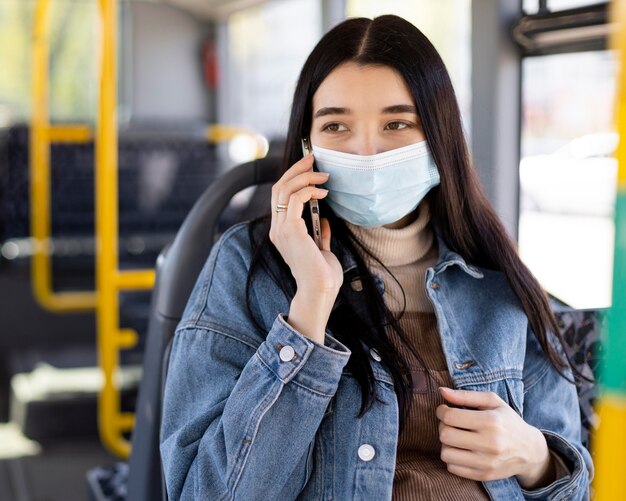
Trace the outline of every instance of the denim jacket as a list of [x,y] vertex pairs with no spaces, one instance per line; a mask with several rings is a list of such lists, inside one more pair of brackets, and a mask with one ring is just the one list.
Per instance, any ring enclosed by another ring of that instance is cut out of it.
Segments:
[[[351,351],[327,330],[323,346],[301,334],[285,321],[291,300],[263,270],[253,283],[250,309],[262,328],[257,325],[246,307],[245,286],[252,253],[246,222],[230,228],[214,246],[194,288],[174,338],[164,396],[160,447],[169,500],[391,500],[396,458],[399,412],[391,374],[375,351],[370,352],[378,399],[364,417],[357,419],[361,401],[360,386],[346,368]],[[580,414],[575,386],[560,376],[547,359],[528,325],[527,318],[503,273],[471,266],[438,237],[439,257],[437,265],[427,270],[425,287],[434,307],[448,369],[456,388],[495,392],[529,423],[542,431],[549,447],[563,458],[570,474],[532,492],[521,488],[515,477],[482,482],[492,500],[587,500],[593,469],[590,455],[581,443]],[[353,259],[341,256],[346,292],[359,297],[359,287],[350,287],[358,272]]]

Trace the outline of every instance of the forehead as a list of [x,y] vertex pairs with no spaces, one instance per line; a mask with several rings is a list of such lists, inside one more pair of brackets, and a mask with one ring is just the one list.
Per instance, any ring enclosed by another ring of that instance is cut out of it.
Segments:
[[352,62],[342,64],[333,70],[322,82],[313,97],[313,112],[322,107],[344,107],[357,110],[372,109],[380,110],[386,106],[400,104],[414,104],[410,90],[401,74],[394,69],[387,66],[360,66]]

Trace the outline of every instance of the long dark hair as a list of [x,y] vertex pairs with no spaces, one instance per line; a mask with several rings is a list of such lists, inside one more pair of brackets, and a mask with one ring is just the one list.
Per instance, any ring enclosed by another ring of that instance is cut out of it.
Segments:
[[[431,191],[427,197],[431,212],[431,219],[448,247],[474,265],[504,272],[529,320],[529,324],[547,356],[562,375],[571,364],[558,353],[548,340],[548,332],[552,331],[558,337],[559,331],[546,294],[519,257],[515,246],[483,192],[471,159],[463,132],[460,113],[450,77],[438,52],[422,32],[404,19],[393,15],[384,15],[374,19],[352,18],[337,25],[320,40],[304,64],[294,94],[283,164],[285,171],[302,157],[300,139],[309,136],[312,119],[312,98],[319,86],[332,70],[342,63],[351,62],[361,65],[383,65],[395,69],[405,80],[414,99],[427,141],[440,173],[440,185]],[[358,418],[368,411],[376,395],[368,348],[376,349],[391,372],[399,405],[401,427],[405,424],[412,387],[411,378],[406,378],[407,364],[394,348],[385,329],[392,328],[415,354],[398,325],[398,318],[388,310],[361,255],[366,251],[341,219],[337,218],[322,199],[321,204],[322,215],[329,218],[333,239],[355,259],[363,285],[363,294],[371,314],[369,318],[360,318],[348,299],[348,292],[344,283],[327,326],[338,339],[351,349],[352,353],[347,367],[357,380],[362,390],[362,404]],[[249,295],[255,272],[261,265],[289,295],[295,293],[295,284],[287,267],[268,237],[269,217],[265,216],[249,225],[254,252],[247,285]]]

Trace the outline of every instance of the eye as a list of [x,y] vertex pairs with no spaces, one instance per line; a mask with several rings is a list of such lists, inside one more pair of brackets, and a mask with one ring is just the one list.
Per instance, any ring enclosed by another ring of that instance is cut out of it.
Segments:
[[[329,123],[322,128],[322,132],[327,130],[331,132],[341,132],[344,130],[347,130],[344,125],[343,125],[339,123]],[[343,130],[342,130],[338,129],[343,126]]]
[[407,123],[399,121],[388,122],[387,127],[391,130],[401,130],[410,127],[411,125]]

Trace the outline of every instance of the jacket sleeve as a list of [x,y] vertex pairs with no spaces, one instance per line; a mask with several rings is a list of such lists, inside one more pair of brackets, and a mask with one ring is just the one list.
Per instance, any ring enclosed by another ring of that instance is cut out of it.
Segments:
[[241,289],[245,286],[246,267],[233,246],[222,244],[214,249],[197,283],[173,342],[164,397],[160,447],[169,500],[250,500],[295,499],[306,483],[311,467],[311,453],[315,436],[350,355],[349,349],[327,333],[324,345],[314,342],[292,328],[286,321],[283,313],[277,313],[266,337],[262,338],[247,317]]
[[[531,491],[522,489],[525,499],[534,500],[559,499],[577,501],[589,500],[590,496],[589,489],[594,470],[590,453],[583,445],[581,439],[581,423],[579,403],[575,385],[560,375],[544,354],[531,331],[528,345],[527,360],[532,375],[526,383],[524,403],[524,418],[526,422],[536,427],[544,434],[549,449],[558,454],[567,470],[567,474],[560,476],[550,485]],[[571,372],[567,372],[568,377],[571,377]]]

